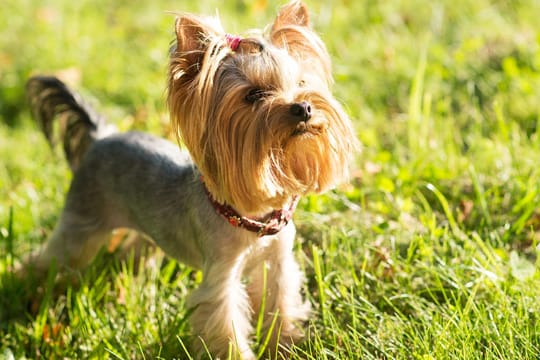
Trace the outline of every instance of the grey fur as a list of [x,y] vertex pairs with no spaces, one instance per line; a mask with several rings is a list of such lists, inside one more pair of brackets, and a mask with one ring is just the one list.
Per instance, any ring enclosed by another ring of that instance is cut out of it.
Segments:
[[73,171],[77,168],[81,158],[86,152],[93,141],[115,131],[115,127],[105,123],[105,119],[98,114],[75,93],[68,89],[66,85],[56,78],[47,76],[36,76],[29,79],[26,85],[27,98],[34,118],[39,125],[48,141],[53,147],[57,140],[53,130],[53,122],[55,118],[59,118],[60,132],[59,137],[64,143],[64,151],[69,164]]

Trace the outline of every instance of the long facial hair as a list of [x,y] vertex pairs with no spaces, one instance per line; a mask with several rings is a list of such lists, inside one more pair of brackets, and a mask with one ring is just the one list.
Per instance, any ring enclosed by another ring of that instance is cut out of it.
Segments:
[[[176,23],[177,41],[171,55],[169,74],[168,103],[174,128],[192,156],[210,192],[217,201],[230,204],[243,214],[262,214],[272,209],[283,207],[295,195],[326,191],[347,175],[348,164],[356,141],[349,119],[331,93],[330,59],[323,43],[310,27],[307,10],[302,3],[294,1],[285,6],[276,19],[268,36],[255,36],[242,40],[234,51],[228,46],[222,26],[215,19],[181,16]],[[301,119],[290,110],[294,104],[308,104],[311,118]]]

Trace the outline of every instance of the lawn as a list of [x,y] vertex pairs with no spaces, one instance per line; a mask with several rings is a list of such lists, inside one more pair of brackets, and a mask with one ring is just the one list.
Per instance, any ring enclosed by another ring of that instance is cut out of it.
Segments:
[[[332,55],[336,94],[352,118],[363,150],[356,155],[350,181],[327,194],[302,198],[295,216],[298,232],[295,254],[307,276],[304,291],[314,310],[307,329],[308,339],[291,350],[293,359],[540,359],[540,27],[540,2],[533,0],[503,0],[309,1],[313,22]],[[36,0],[6,0],[0,12],[0,359],[38,358],[117,359],[189,358],[191,335],[185,297],[202,280],[199,272],[156,254],[151,265],[137,272],[132,260],[122,261],[104,252],[74,283],[56,284],[52,272],[45,284],[17,281],[5,270],[19,257],[46,239],[56,222],[71,175],[59,148],[52,152],[31,119],[24,100],[24,82],[33,73],[59,74],[122,130],[139,129],[172,138],[164,105],[168,48],[173,37],[174,11],[219,14],[226,29],[233,34],[271,22],[280,4],[276,1],[161,1],[51,0],[45,5]]]

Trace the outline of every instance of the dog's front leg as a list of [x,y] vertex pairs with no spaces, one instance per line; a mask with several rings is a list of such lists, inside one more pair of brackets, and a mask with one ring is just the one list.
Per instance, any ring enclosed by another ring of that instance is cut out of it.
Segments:
[[200,357],[208,350],[215,358],[227,359],[230,353],[232,359],[256,359],[250,347],[248,337],[251,330],[250,317],[250,309],[247,295],[244,286],[241,281],[241,276],[243,265],[243,255],[232,259],[214,262],[205,266],[204,279],[199,288],[193,292],[189,299],[189,305],[194,309],[190,319],[194,333],[200,338],[195,341],[196,353]]
[[286,347],[304,335],[298,323],[307,320],[310,308],[310,304],[302,299],[301,292],[304,277],[294,257],[293,251],[293,243],[295,235],[295,226],[291,222],[259,255],[250,260],[247,269],[250,282],[248,291],[256,317],[263,310],[263,327],[267,333],[271,331],[268,350],[273,358],[278,349],[278,343]]

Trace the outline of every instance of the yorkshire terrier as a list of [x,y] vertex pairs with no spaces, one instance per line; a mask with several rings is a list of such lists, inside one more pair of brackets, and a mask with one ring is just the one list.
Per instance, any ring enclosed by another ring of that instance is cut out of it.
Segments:
[[179,15],[175,25],[176,37],[170,51],[167,101],[173,128],[188,152],[181,152],[176,145],[154,136],[137,132],[118,133],[55,77],[36,76],[28,80],[27,91],[33,115],[50,142],[54,143],[53,124],[56,118],[67,159],[74,175],[60,219],[47,243],[25,259],[23,268],[45,273],[53,260],[65,268],[80,268],[87,264],[107,242],[113,228],[131,228],[152,239],[167,255],[203,271],[203,281],[189,298],[191,327],[197,339],[194,350],[200,356],[208,351],[217,358],[256,359],[249,343],[253,316],[264,311],[264,326],[270,339],[268,348],[274,354],[285,349],[303,336],[299,324],[308,318],[309,306],[301,297],[303,276],[292,252],[295,228],[291,218],[300,196],[327,191],[345,177],[356,141],[350,120],[331,92],[332,79],[330,58],[324,44],[311,27],[307,8],[302,2],[294,0],[283,7],[268,31],[253,32],[249,37],[232,36],[223,30],[217,18],[205,18],[187,14]]

